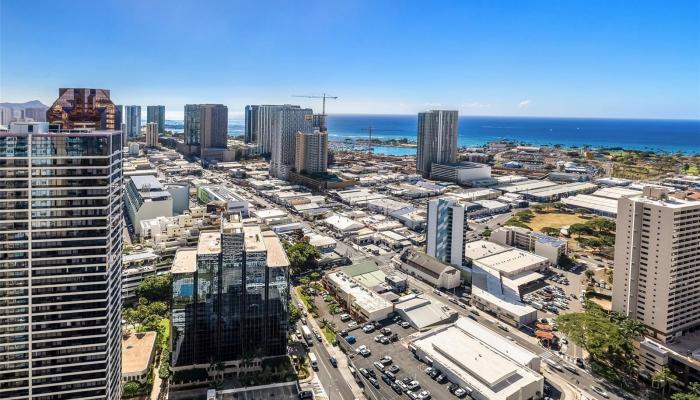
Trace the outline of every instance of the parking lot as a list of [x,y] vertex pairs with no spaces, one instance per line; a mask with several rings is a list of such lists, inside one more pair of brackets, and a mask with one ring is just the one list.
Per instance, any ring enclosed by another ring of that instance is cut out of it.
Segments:
[[[383,378],[380,368],[390,371],[395,370],[395,365],[399,368],[396,372],[392,372],[397,380],[417,381],[420,386],[411,391],[417,394],[428,390],[430,397],[440,399],[457,398],[448,391],[448,382],[439,383],[426,374],[425,369],[429,366],[416,359],[408,347],[408,343],[416,332],[413,327],[404,328],[392,320],[379,321],[382,328],[390,328],[391,334],[383,335],[376,329],[366,334],[360,326],[348,333],[357,340],[351,345],[343,344],[348,350],[348,354],[353,353],[351,360],[356,370],[357,378],[364,386],[369,397],[375,399],[396,399],[404,396],[409,397],[405,392],[399,393],[390,387],[391,382],[387,376]],[[390,336],[397,332],[401,338],[397,341],[390,341],[386,344],[375,341],[376,336]],[[357,349],[364,345],[372,353],[365,357],[357,353]],[[383,365],[380,360],[387,356],[392,360]]]

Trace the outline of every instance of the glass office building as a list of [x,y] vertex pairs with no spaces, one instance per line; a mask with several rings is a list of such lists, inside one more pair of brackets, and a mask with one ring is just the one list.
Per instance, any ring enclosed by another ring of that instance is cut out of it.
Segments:
[[84,128],[104,130],[120,130],[122,117],[121,110],[110,100],[110,91],[105,89],[73,88],[61,88],[57,99],[46,112],[46,121],[65,130]]
[[243,226],[239,214],[228,214],[223,217],[221,232],[201,232],[197,249],[180,249],[176,255],[173,267],[173,323],[172,366],[175,371],[193,368],[205,368],[214,363],[223,363],[226,367],[241,359],[262,358],[286,354],[289,292],[288,270],[289,264],[278,237],[273,232],[262,232],[258,226]]
[[165,133],[165,106],[161,105],[157,105],[153,106],[147,106],[147,123],[156,123],[158,126],[158,133],[161,134]]
[[[119,399],[121,395],[121,323],[122,217],[122,160],[121,131],[49,131],[49,123],[21,122],[11,124],[9,132],[0,133],[0,399]],[[101,114],[83,113],[92,123]],[[77,121],[63,120],[62,126],[70,126]]]

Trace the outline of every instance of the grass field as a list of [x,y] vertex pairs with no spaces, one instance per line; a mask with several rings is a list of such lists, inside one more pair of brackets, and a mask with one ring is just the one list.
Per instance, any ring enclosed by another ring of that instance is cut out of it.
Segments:
[[561,228],[576,223],[582,223],[586,221],[578,215],[573,214],[555,213],[551,213],[539,214],[535,213],[531,221],[526,224],[535,231],[539,231],[544,227]]

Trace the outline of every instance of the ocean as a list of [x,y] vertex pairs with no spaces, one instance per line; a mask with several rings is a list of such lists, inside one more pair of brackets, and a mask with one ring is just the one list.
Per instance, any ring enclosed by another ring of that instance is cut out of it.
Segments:
[[[630,149],[671,153],[700,154],[700,120],[607,119],[579,118],[492,117],[461,116],[459,120],[458,146],[479,146],[491,141],[504,139],[536,145],[553,145],[557,144],[569,147],[582,147],[586,146]],[[373,126],[372,137],[378,139],[403,139],[416,141],[417,115],[328,115],[329,140],[339,142],[345,142],[367,138],[366,127]],[[407,148],[384,146],[372,146],[375,153],[394,155],[415,155],[415,148]],[[243,120],[233,120],[229,121],[229,136],[243,135],[244,125]],[[182,132],[182,121],[166,121],[166,129]]]

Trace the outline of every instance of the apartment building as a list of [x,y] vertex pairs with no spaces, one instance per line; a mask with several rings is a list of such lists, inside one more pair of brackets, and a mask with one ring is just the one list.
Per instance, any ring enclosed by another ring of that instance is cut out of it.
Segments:
[[620,198],[618,203],[613,295],[612,304],[613,310],[639,320],[648,327],[650,336],[662,342],[673,342],[677,337],[697,329],[700,325],[700,241],[700,201],[682,198],[671,197],[666,189],[657,187],[644,187],[641,196]]

